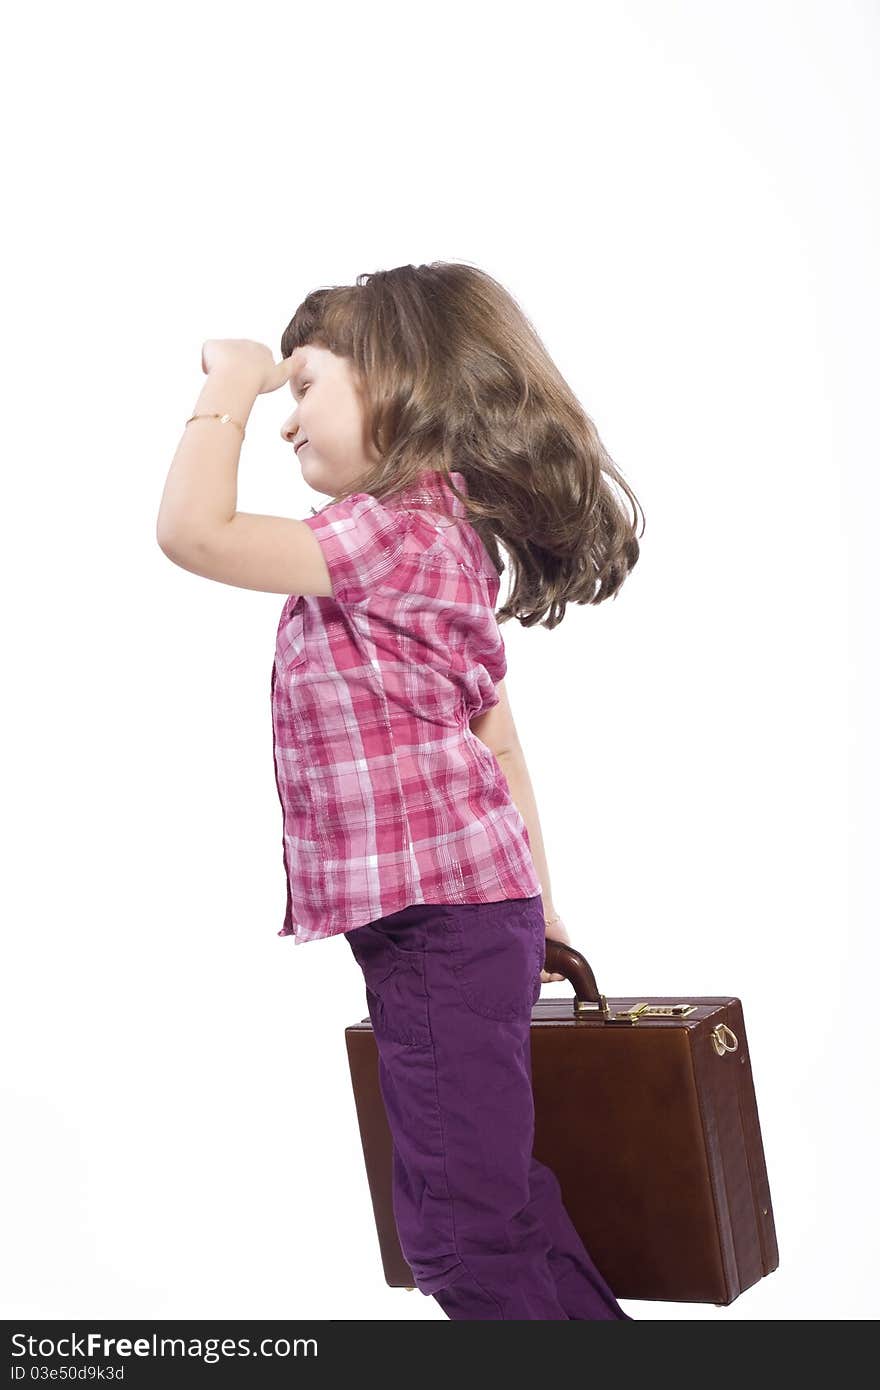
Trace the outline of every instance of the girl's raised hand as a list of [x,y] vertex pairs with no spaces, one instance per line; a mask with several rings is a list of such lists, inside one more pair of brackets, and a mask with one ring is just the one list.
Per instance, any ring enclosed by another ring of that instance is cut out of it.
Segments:
[[228,370],[252,374],[259,383],[258,394],[272,392],[287,383],[293,370],[293,355],[276,363],[271,349],[266,345],[253,340],[241,339],[205,340],[202,346],[201,355],[202,370],[206,375],[213,371]]
[[[560,917],[551,925],[547,925],[545,929],[545,938],[560,941],[568,945],[573,946],[564,923]],[[543,969],[541,969],[541,983],[561,981],[567,977],[555,972],[549,973]]]

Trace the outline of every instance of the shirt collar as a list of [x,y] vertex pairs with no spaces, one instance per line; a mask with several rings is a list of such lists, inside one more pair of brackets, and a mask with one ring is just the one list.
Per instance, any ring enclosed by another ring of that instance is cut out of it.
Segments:
[[[462,517],[466,515],[465,508],[461,500],[452,493],[446,482],[446,475],[439,469],[426,469],[413,480],[388,498],[390,506],[400,502],[431,505],[444,507],[454,515]],[[449,476],[461,494],[468,495],[468,488],[463,474],[457,470],[450,470]],[[313,515],[318,515],[333,504],[331,500],[318,509],[310,508]]]
[[[426,469],[416,478],[394,495],[394,499],[411,503],[436,504],[440,503],[456,516],[465,516],[465,508],[460,498],[456,496],[447,485],[446,475],[443,471],[435,469]],[[449,477],[459,492],[468,495],[468,490],[464,476],[460,471],[450,470]]]

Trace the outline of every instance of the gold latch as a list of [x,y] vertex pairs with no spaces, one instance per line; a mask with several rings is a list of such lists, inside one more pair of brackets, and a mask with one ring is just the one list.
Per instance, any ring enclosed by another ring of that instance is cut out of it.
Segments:
[[641,1018],[654,1017],[684,1016],[695,1010],[695,1005],[684,1003],[665,1005],[642,1002],[627,1010],[623,1010],[607,1016],[605,1021],[609,1023],[636,1024]]

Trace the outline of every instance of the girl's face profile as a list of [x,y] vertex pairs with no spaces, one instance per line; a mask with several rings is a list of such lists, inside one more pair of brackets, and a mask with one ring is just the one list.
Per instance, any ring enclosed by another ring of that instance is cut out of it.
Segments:
[[350,360],[317,345],[308,344],[295,350],[292,356],[293,365],[288,386],[296,406],[282,426],[281,437],[297,450],[296,455],[305,481],[314,490],[330,496],[338,495],[375,457],[365,441],[363,409],[357,392],[355,375]]

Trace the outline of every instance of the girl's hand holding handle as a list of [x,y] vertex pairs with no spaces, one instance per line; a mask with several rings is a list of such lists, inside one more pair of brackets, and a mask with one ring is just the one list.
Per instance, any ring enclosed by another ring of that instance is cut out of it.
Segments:
[[[558,914],[551,917],[549,921],[545,918],[545,937],[550,938],[571,946],[573,946],[562,918]],[[545,983],[565,980],[565,976],[555,972],[550,974],[542,968],[541,973],[541,982]]]

